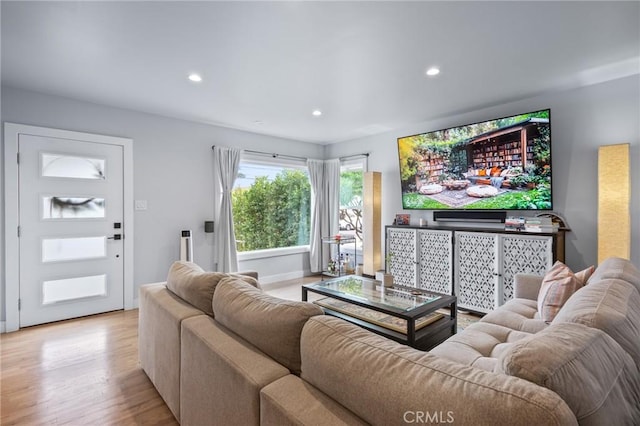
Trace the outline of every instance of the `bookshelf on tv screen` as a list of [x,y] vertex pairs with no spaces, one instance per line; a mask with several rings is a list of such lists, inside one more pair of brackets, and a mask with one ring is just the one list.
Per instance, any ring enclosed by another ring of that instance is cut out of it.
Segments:
[[501,210],[552,210],[551,173],[551,140],[550,109],[545,109],[431,132],[398,138],[398,146],[402,191],[403,209],[444,210],[448,209]]

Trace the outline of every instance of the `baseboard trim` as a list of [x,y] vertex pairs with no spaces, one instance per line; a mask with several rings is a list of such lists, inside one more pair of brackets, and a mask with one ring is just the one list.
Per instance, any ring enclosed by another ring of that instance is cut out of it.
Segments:
[[283,281],[290,280],[303,277],[312,274],[308,271],[299,270],[286,273],[270,275],[266,276],[259,276],[258,279],[262,288],[266,290],[272,289],[277,287],[276,283]]
[[6,322],[4,321],[0,321],[0,334],[6,333]]

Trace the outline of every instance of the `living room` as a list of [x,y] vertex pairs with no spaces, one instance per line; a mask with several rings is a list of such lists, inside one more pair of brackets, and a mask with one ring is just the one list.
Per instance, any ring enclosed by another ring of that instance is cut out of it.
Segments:
[[[33,13],[40,18],[70,13],[72,23],[76,5],[67,4],[67,12],[53,12],[64,4],[51,3],[47,12],[38,12],[39,2],[24,6],[16,2],[2,2],[3,35],[2,121],[133,139],[133,199],[146,201],[146,209],[133,212],[133,253],[132,306],[139,306],[138,290],[141,285],[165,281],[170,265],[179,258],[180,230],[193,230],[193,261],[206,270],[216,270],[214,237],[204,231],[204,222],[214,219],[212,144],[318,159],[331,159],[368,152],[368,170],[382,172],[382,223],[389,226],[397,213],[411,213],[413,222],[423,218],[433,224],[431,212],[402,211],[397,142],[399,137],[548,108],[552,111],[553,142],[553,210],[563,215],[572,231],[566,234],[566,264],[576,271],[597,263],[597,229],[598,147],[605,145],[630,143],[631,219],[631,262],[640,266],[640,199],[638,195],[640,148],[640,87],[638,3],[634,2],[574,2],[570,5],[549,3],[525,3],[529,17],[538,8],[555,22],[539,26],[540,43],[550,49],[565,37],[578,46],[569,71],[546,75],[544,66],[539,67],[534,91],[533,81],[512,79],[510,85],[492,80],[491,66],[479,67],[471,85],[459,80],[455,84],[466,93],[466,102],[449,106],[444,99],[451,94],[433,86],[448,79],[463,79],[444,58],[420,58],[422,68],[441,61],[442,74],[429,80],[422,69],[413,70],[420,79],[411,90],[422,95],[410,100],[418,111],[399,125],[381,114],[396,107],[392,102],[368,113],[367,109],[392,86],[392,82],[380,81],[365,93],[356,92],[357,103],[347,98],[348,87],[334,86],[330,91],[334,100],[320,106],[310,98],[302,110],[287,109],[293,123],[295,116],[309,129],[305,137],[281,137],[263,117],[268,111],[252,111],[251,96],[238,86],[239,106],[248,110],[244,126],[228,125],[205,112],[198,118],[136,107],[136,102],[119,103],[126,93],[98,99],[76,91],[68,81],[66,92],[48,85],[18,60],[35,45],[25,29],[18,31],[16,27]],[[296,253],[240,260],[238,270],[255,270],[266,283],[311,275],[308,250]],[[347,107],[360,110],[372,117],[342,133],[323,133]],[[71,44],[69,33],[60,32],[62,42],[68,43],[68,63],[89,65],[97,47],[90,42]],[[182,62],[175,78],[184,80],[182,89],[189,97],[206,87],[210,92],[195,97],[206,98],[216,91],[205,72],[200,87],[186,80],[186,75],[194,65]],[[481,40],[494,40],[500,53],[520,51],[534,36],[528,33],[525,42],[506,43],[501,32]],[[380,47],[390,56],[383,61],[401,65],[393,54],[397,47],[380,44],[361,50],[359,60],[367,64]],[[3,277],[0,300],[2,328],[6,322],[6,244],[0,251],[0,272]],[[496,5],[459,3],[472,16],[490,15]],[[500,97],[476,99],[473,93],[484,84],[501,90]],[[135,74],[139,83],[161,93],[153,75]],[[96,86],[119,84],[90,75],[76,76]],[[267,47],[246,63],[253,68],[270,55]],[[52,74],[67,72],[52,63],[41,63],[38,67]],[[277,86],[269,92],[270,97],[287,97],[286,86]],[[320,47],[310,53],[321,56],[325,49],[339,49],[339,41],[333,40],[334,45]],[[352,18],[357,22],[358,8],[354,3],[342,19]],[[548,62],[559,60],[561,55],[572,56],[566,51],[552,50]],[[181,93],[164,93],[164,103],[169,104]],[[582,45],[572,38],[573,30],[587,41]],[[312,117],[312,108],[323,108],[322,117]],[[1,223],[3,240],[12,232]],[[145,63],[145,53],[139,52],[138,66]],[[376,11],[377,18],[394,9]],[[430,104],[429,110],[418,110],[420,104]],[[513,61],[507,53],[503,66]],[[366,40],[371,30],[358,36]],[[412,6],[428,8],[428,2]],[[162,51],[149,56],[155,58],[162,55]],[[380,64],[373,61],[371,72]],[[323,22],[331,23],[330,13]],[[397,16],[394,24],[404,22]],[[303,7],[298,2],[288,6]],[[116,65],[126,70],[124,62]],[[317,134],[328,135],[319,140]],[[518,8],[505,4],[499,7]]]

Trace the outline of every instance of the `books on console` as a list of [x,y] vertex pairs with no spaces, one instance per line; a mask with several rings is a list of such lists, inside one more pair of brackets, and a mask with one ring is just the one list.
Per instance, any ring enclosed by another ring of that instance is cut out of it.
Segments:
[[554,233],[558,231],[559,227],[557,223],[552,222],[551,218],[545,217],[507,217],[505,221],[505,229],[506,231],[542,233]]
[[525,218],[523,217],[516,217],[510,216],[512,217],[507,217],[505,220],[505,230],[508,231],[514,231],[518,232],[524,230],[525,222]]

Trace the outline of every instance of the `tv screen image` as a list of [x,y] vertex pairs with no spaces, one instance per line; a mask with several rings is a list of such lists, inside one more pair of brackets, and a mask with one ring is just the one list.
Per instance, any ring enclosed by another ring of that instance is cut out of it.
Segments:
[[442,210],[447,209],[506,210],[552,210],[551,179],[551,142],[550,109],[537,111],[415,135],[397,138],[402,190],[402,203],[404,209]]

